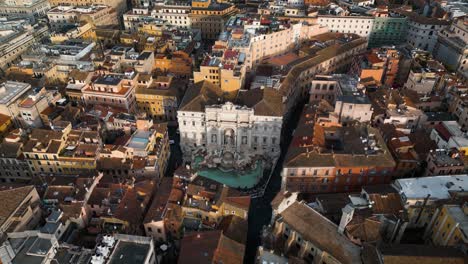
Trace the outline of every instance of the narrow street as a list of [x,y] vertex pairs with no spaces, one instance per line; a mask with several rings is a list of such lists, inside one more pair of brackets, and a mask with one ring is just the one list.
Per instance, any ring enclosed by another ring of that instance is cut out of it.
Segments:
[[165,175],[165,177],[173,177],[174,172],[176,168],[182,164],[182,153],[180,147],[180,138],[179,134],[176,133],[177,129],[177,127],[168,127],[169,139],[170,140],[174,140],[174,143],[170,145],[171,154],[168,163]]
[[244,263],[255,263],[255,258],[257,251],[257,249],[261,242],[261,232],[264,225],[268,225],[271,219],[272,212],[271,203],[281,187],[281,174],[283,162],[286,155],[287,150],[292,138],[292,134],[300,118],[304,103],[300,103],[292,115],[289,123],[284,125],[286,130],[284,136],[281,146],[282,151],[275,168],[271,179],[267,187],[263,196],[252,200],[250,207],[248,222],[248,233]]

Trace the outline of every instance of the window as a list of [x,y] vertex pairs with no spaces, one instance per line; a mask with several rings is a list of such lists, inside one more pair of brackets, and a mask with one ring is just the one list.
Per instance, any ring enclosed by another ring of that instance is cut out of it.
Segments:
[[241,141],[243,145],[246,145],[247,143],[247,136],[242,136],[242,137]]

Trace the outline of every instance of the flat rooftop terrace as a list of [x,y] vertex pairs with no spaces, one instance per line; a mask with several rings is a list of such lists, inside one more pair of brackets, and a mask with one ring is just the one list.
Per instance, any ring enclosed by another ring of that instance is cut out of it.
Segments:
[[450,195],[449,191],[464,191],[468,190],[468,175],[458,175],[440,176],[417,178],[399,179],[395,181],[395,184],[400,191],[404,193],[405,197],[409,199],[423,199],[430,195],[430,199],[449,199]]
[[126,264],[130,263],[135,264],[144,263],[150,249],[150,244],[142,244],[133,242],[119,241],[115,248],[115,249],[109,261],[109,264]]
[[29,90],[31,88],[30,84],[17,82],[7,81],[0,86],[0,104],[7,104],[11,103],[11,101],[20,96]]

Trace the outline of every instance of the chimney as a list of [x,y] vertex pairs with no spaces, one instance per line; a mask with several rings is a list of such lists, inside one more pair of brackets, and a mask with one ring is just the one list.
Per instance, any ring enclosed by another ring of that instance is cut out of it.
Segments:
[[344,230],[348,223],[352,220],[354,213],[354,208],[351,204],[347,204],[342,210],[342,215],[339,226],[338,227],[338,233],[343,234],[344,232]]

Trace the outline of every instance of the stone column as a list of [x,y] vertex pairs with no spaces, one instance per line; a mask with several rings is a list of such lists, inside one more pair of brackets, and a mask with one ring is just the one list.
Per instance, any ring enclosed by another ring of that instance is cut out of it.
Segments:
[[218,135],[217,144],[216,148],[219,149],[220,146],[223,146],[224,142],[224,137],[223,133],[224,131],[218,127],[218,123],[217,125],[218,129],[217,128]]
[[253,126],[249,127],[251,128],[246,128],[248,129],[247,132],[247,145],[250,150],[252,147],[252,134]]
[[239,152],[240,152],[241,147],[242,143],[242,137],[243,135],[242,128],[241,128],[237,125],[236,129],[235,130],[236,137],[235,139],[236,151]]

